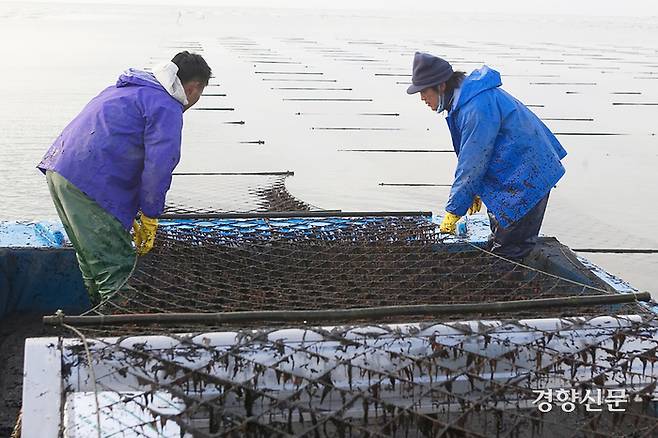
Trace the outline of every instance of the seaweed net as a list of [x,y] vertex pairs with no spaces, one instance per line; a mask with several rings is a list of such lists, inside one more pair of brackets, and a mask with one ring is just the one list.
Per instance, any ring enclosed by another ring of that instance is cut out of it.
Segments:
[[[125,436],[268,436],[479,437],[502,436],[525,437],[621,437],[653,437],[658,431],[653,401],[656,388],[656,320],[621,316],[613,318],[573,318],[550,321],[529,320],[335,327],[171,335],[152,338],[102,339],[87,342],[92,353],[87,357],[81,344],[69,343],[64,348],[64,364],[76,364],[75,375],[64,376],[71,391],[66,396],[66,411],[70,417],[67,433],[76,436],[93,436],[97,422],[93,399],[97,397],[103,434],[121,433]],[[95,375],[91,375],[88,363],[93,364]]]
[[[420,216],[386,216],[374,217],[268,218],[163,221],[154,250],[141,260],[128,288],[87,315],[139,317],[119,325],[78,325],[90,353],[75,339],[64,344],[64,369],[76,371],[65,377],[69,390],[64,401],[71,433],[92,437],[97,426],[96,401],[103,434],[122,433],[131,436],[398,436],[402,437],[455,436],[581,437],[654,436],[658,431],[653,402],[658,376],[654,370],[658,348],[657,324],[653,313],[639,304],[573,306],[508,312],[488,310],[488,303],[612,293],[593,277],[588,284],[568,280],[499,258],[472,245],[445,242],[429,218]],[[337,321],[296,322],[251,320],[236,322],[140,322],[139,316],[197,313],[345,309],[453,303],[480,303],[480,311],[429,316],[391,316],[374,320],[366,315]]]
[[173,175],[171,188],[167,195],[165,214],[196,214],[228,212],[304,211],[319,209],[292,196],[285,187],[285,180],[293,172],[264,172],[262,173],[178,173]]
[[[66,326],[80,337],[62,342],[65,436],[126,436],[219,437],[232,436],[505,437],[655,436],[658,432],[654,401],[658,376],[653,367],[658,359],[658,324],[649,308],[639,303],[579,305],[564,300],[564,305],[529,309],[503,309],[493,304],[613,294],[612,290],[571,258],[578,282],[500,258],[472,244],[444,238],[428,216],[396,214],[354,215],[325,212],[305,217],[211,217],[206,213],[308,210],[313,208],[289,195],[283,184],[286,175],[242,175],[217,177],[182,175],[175,178],[167,210],[178,218],[161,221],[155,248],[140,260],[127,286],[82,317],[97,320],[92,325],[78,319]],[[418,310],[435,305],[474,305],[434,314],[394,312],[414,304]],[[327,317],[326,310],[356,312]],[[396,310],[373,318],[375,309]],[[243,315],[241,319],[220,319],[217,315]]]
[[[409,305],[475,303],[484,303],[609,293],[604,289],[559,278],[506,260],[475,247],[467,247],[457,251],[450,245],[443,244],[436,225],[425,216],[392,217],[256,218],[251,219],[181,220],[165,223],[160,227],[157,244],[151,253],[141,259],[128,287],[91,312],[100,315],[141,313],[230,312],[238,311],[340,309]],[[568,307],[522,313],[518,316],[599,313],[605,310],[601,307],[577,308]],[[458,320],[466,316],[457,312],[448,317]]]

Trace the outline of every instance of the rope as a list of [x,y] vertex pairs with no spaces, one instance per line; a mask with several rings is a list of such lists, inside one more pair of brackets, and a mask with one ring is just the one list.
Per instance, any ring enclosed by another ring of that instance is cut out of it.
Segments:
[[[96,376],[92,362],[92,357],[90,351],[88,347],[88,343],[86,337],[78,330],[76,328],[64,323],[60,324],[66,328],[74,332],[78,336],[79,336],[83,344],[89,367],[90,373],[92,378],[94,389],[94,397],[96,409],[97,433],[98,438],[101,438],[101,429],[100,410],[100,406],[98,398],[98,392]],[[57,312],[62,314],[57,316],[62,319],[64,318],[63,313],[61,310]]]
[[21,410],[18,415],[15,425],[12,432],[10,436],[10,438],[21,438],[22,432],[22,410]]
[[589,285],[582,283],[554,274],[547,272],[541,270],[514,260],[506,258],[476,245],[470,242],[466,242],[470,246],[479,250],[487,254],[515,265],[522,268],[563,281],[579,286],[588,288],[589,289],[601,292],[607,295],[610,295],[610,291],[595,286]]

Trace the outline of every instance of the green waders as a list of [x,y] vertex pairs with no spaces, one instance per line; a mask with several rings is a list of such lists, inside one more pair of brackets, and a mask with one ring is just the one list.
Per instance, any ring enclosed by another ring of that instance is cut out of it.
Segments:
[[106,211],[67,180],[56,172],[46,171],[46,177],[50,192],[58,214],[69,238],[75,249],[83,279],[93,305],[118,290],[126,291],[130,289],[124,284],[131,273],[136,257],[130,234],[115,217]]

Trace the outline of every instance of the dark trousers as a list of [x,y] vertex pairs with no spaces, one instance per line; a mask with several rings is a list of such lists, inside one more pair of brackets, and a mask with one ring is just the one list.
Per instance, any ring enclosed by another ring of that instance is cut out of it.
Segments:
[[536,244],[539,232],[544,216],[549,196],[549,194],[539,201],[526,215],[506,228],[501,227],[493,212],[488,211],[490,226],[492,234],[489,239],[488,245],[488,249],[492,252],[505,258],[520,261],[530,253]]

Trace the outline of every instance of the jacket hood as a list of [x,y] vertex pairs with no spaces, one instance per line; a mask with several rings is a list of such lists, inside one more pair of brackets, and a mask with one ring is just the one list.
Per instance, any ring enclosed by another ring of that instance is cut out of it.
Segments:
[[501,78],[499,72],[484,65],[482,68],[474,70],[469,76],[464,79],[458,99],[455,106],[452,110],[456,110],[467,103],[476,96],[482,92],[502,85]]
[[144,86],[165,90],[152,73],[146,71],[130,68],[120,75],[116,84],[117,87],[135,86]]

